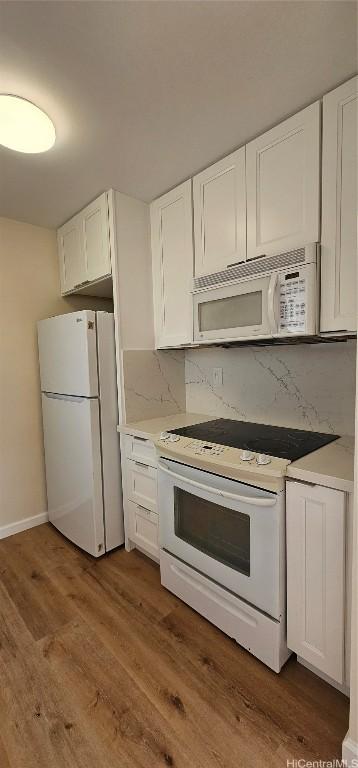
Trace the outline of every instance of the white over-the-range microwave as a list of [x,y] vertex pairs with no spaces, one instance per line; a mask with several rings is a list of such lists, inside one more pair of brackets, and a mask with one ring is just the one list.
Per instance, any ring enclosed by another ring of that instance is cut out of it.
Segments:
[[318,334],[319,310],[319,245],[315,243],[288,252],[270,256],[264,256],[251,261],[236,264],[221,272],[194,278],[193,302],[194,314],[194,342],[209,342],[252,340],[301,336],[312,336]]

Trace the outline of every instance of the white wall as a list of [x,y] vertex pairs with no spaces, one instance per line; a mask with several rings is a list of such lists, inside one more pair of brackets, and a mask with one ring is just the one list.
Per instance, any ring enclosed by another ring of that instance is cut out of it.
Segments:
[[111,302],[78,297],[64,300],[60,296],[56,236],[54,231],[7,219],[0,219],[0,537],[2,527],[45,512],[47,507],[45,482],[36,325],[37,320],[52,315],[75,310],[85,306],[111,309]]
[[[191,412],[258,422],[333,433],[354,435],[355,375],[356,341],[338,343],[271,347],[214,348],[186,351],[186,409]],[[215,367],[223,368],[223,386],[213,386],[213,371]]]

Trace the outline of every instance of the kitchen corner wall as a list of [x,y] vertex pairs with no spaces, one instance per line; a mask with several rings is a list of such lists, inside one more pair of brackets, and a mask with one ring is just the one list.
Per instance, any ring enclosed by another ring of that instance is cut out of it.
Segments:
[[[224,417],[318,431],[354,435],[356,341],[348,342],[261,347],[247,347],[223,349],[219,348],[188,350],[186,354],[185,374],[186,382],[186,409],[190,412],[207,414],[212,417]],[[213,368],[223,368],[223,384],[218,386],[213,385]]]
[[144,350],[124,350],[122,354],[123,368],[123,381],[125,418],[126,422],[136,421],[174,414],[185,410],[186,403],[185,388],[185,356],[183,351],[159,351],[146,349]]

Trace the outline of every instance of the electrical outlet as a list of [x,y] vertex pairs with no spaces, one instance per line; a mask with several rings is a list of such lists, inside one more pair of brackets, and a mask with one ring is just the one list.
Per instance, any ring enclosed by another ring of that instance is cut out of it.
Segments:
[[223,382],[223,368],[219,367],[213,369],[213,386],[216,387],[222,386]]

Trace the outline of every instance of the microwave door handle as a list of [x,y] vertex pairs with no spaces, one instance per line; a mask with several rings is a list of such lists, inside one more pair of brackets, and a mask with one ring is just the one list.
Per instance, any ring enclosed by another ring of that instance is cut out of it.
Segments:
[[278,321],[276,316],[275,305],[276,292],[278,280],[278,276],[277,272],[273,272],[270,278],[267,297],[268,299],[268,317],[269,321],[270,329],[272,333],[277,333],[278,329]]
[[186,478],[169,470],[160,463],[158,464],[159,468],[161,471],[177,480],[185,482],[194,487],[214,494],[221,497],[236,501],[240,501],[253,506],[268,507],[274,506],[277,502],[277,498],[268,498],[270,499],[249,497],[232,493],[211,487],[213,486],[206,485],[194,480]]

